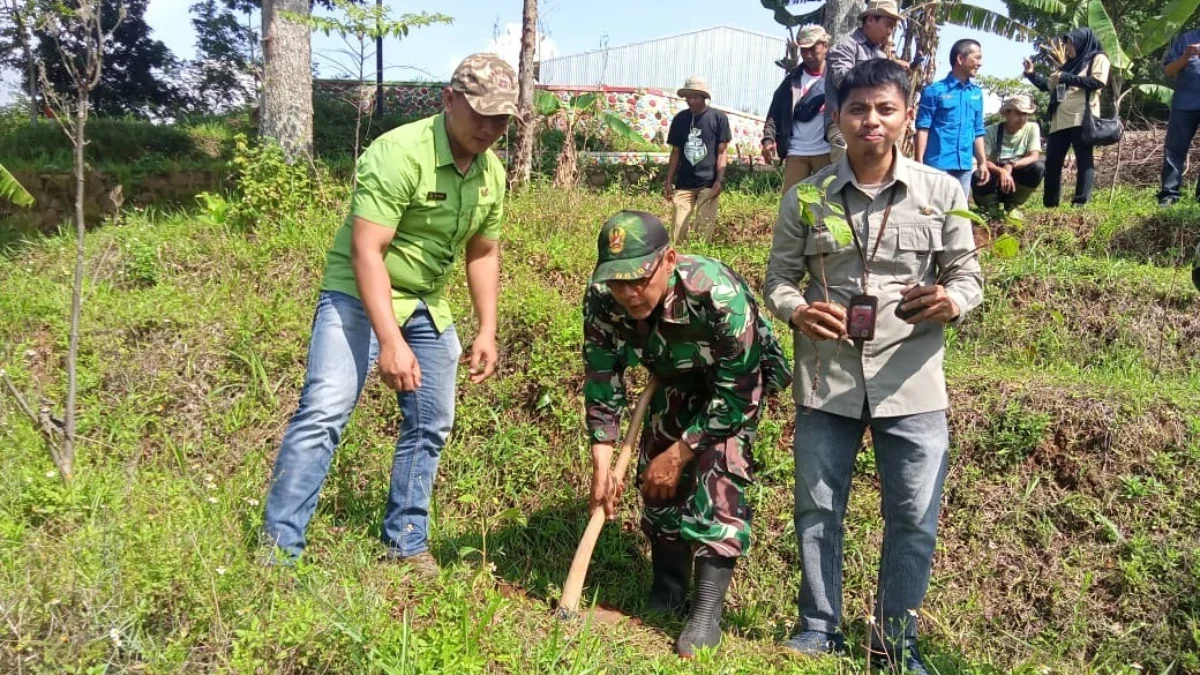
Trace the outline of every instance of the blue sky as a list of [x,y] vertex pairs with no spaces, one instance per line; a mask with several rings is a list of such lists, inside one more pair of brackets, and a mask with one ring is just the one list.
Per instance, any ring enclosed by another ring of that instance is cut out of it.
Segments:
[[[756,0],[606,0],[602,3],[579,0],[541,0],[541,27],[545,54],[568,54],[595,49],[604,44],[615,46],[712,26],[727,25],[782,36],[786,34]],[[420,28],[403,40],[389,40],[384,47],[388,79],[447,79],[455,64],[465,55],[482,50],[515,50],[518,39],[522,0],[435,0],[400,2],[388,1],[393,13],[435,11],[455,17],[452,25]],[[1031,46],[950,26],[943,29],[938,57],[938,74],[945,74],[948,48],[958,38],[973,37],[984,45],[983,75],[1019,77],[1022,59],[1033,51]],[[183,59],[194,55],[194,38],[188,8],[195,0],[150,0],[146,18],[158,37]],[[338,40],[315,36],[314,51],[338,47]],[[975,0],[989,9],[1004,11],[1001,0]],[[333,74],[335,68],[317,58],[322,73]],[[763,68],[777,68],[772,64],[764,64]]]

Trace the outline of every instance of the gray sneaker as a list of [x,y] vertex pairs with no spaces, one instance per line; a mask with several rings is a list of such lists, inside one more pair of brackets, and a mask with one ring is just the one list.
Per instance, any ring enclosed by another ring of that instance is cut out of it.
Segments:
[[790,638],[782,643],[783,647],[803,655],[816,657],[837,654],[844,654],[846,650],[844,638],[841,633],[829,633],[813,630],[800,630]]
[[440,572],[440,566],[434,557],[427,551],[421,553],[409,556],[401,556],[390,553],[385,554],[381,559],[382,561],[401,565],[408,565],[413,573],[420,577],[427,578],[436,578]]

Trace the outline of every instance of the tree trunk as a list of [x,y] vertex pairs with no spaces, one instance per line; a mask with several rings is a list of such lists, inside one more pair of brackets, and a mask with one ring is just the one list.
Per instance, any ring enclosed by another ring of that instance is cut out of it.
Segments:
[[71,481],[76,437],[77,360],[79,341],[84,268],[85,238],[84,204],[86,185],[84,156],[88,107],[88,94],[86,86],[81,84],[77,96],[74,126],[74,170],[76,187],[75,202],[76,247],[71,309],[69,323],[69,344],[66,364],[68,384],[66,396],[64,418],[64,437],[59,466],[64,481]]
[[579,172],[578,159],[574,135],[574,124],[568,123],[566,127],[566,132],[563,146],[558,158],[554,181],[554,187],[567,188],[573,187],[577,184]]
[[536,135],[533,107],[534,95],[534,63],[536,56],[537,26],[537,0],[524,0],[524,4],[519,69],[518,127],[515,153],[510,156],[509,177],[509,190],[516,190],[528,184],[531,176],[533,148]]
[[285,19],[278,12],[285,11],[298,15],[308,15],[310,10],[308,0],[266,0],[262,10],[263,34],[264,78],[260,109],[260,132],[263,137],[273,139],[280,143],[289,162],[312,156],[312,123],[313,119],[310,28],[303,23]]
[[831,36],[831,46],[857,29],[859,25],[858,16],[862,9],[862,2],[855,0],[827,0],[825,6],[824,28]]

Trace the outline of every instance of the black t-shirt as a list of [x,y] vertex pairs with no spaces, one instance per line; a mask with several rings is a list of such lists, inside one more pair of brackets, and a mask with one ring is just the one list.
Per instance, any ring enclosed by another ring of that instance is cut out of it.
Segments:
[[[696,117],[690,110],[685,110],[676,115],[670,127],[667,140],[669,145],[680,148],[681,154],[674,187],[685,189],[708,188],[715,182],[717,146],[722,143],[729,143],[732,138],[729,122],[725,113],[710,107]],[[689,145],[689,139],[699,138]]]

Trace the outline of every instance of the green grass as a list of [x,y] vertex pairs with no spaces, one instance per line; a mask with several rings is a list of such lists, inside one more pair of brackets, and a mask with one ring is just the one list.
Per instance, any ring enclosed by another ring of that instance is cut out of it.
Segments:
[[[249,232],[204,223],[189,212],[138,214],[89,234],[87,299],[81,357],[81,447],[76,482],[63,489],[34,430],[7,397],[0,397],[0,472],[0,664],[2,672],[262,672],[861,673],[863,660],[803,661],[775,647],[794,622],[797,560],[791,514],[790,400],[772,399],[756,448],[755,549],[737,573],[726,618],[727,643],[718,654],[684,665],[669,653],[679,622],[561,623],[550,614],[586,518],[587,442],[582,430],[579,302],[593,258],[595,229],[619,207],[667,213],[660,195],[535,189],[509,202],[500,325],[503,358],[497,378],[479,387],[461,381],[456,429],[441,461],[431,543],[445,570],[435,585],[375,560],[397,414],[393,396],[372,377],[337,455],[310,530],[310,557],[294,573],[258,565],[257,532],[272,459],[302,382],[308,331],[325,250],[341,218],[338,210],[286,214]],[[1114,207],[1062,214],[1034,210],[1017,259],[986,259],[987,303],[947,337],[953,450],[933,585],[923,611],[924,646],[941,673],[1200,673],[1200,360],[1194,292],[1186,272],[1167,265],[1179,255],[1146,241],[1172,241],[1182,251],[1197,237],[1194,206],[1159,215],[1145,193],[1120,193]],[[33,402],[61,400],[72,243],[64,236],[26,242],[0,259],[0,364]],[[846,620],[853,641],[861,640],[876,575],[882,528],[870,449],[861,454],[846,526]],[[631,494],[616,525],[605,528],[592,562],[587,597],[637,615],[649,582],[649,566]],[[729,192],[722,201],[720,242],[695,250],[720,257],[760,288],[777,201],[771,193]],[[465,342],[473,329],[461,273],[451,292]]]

